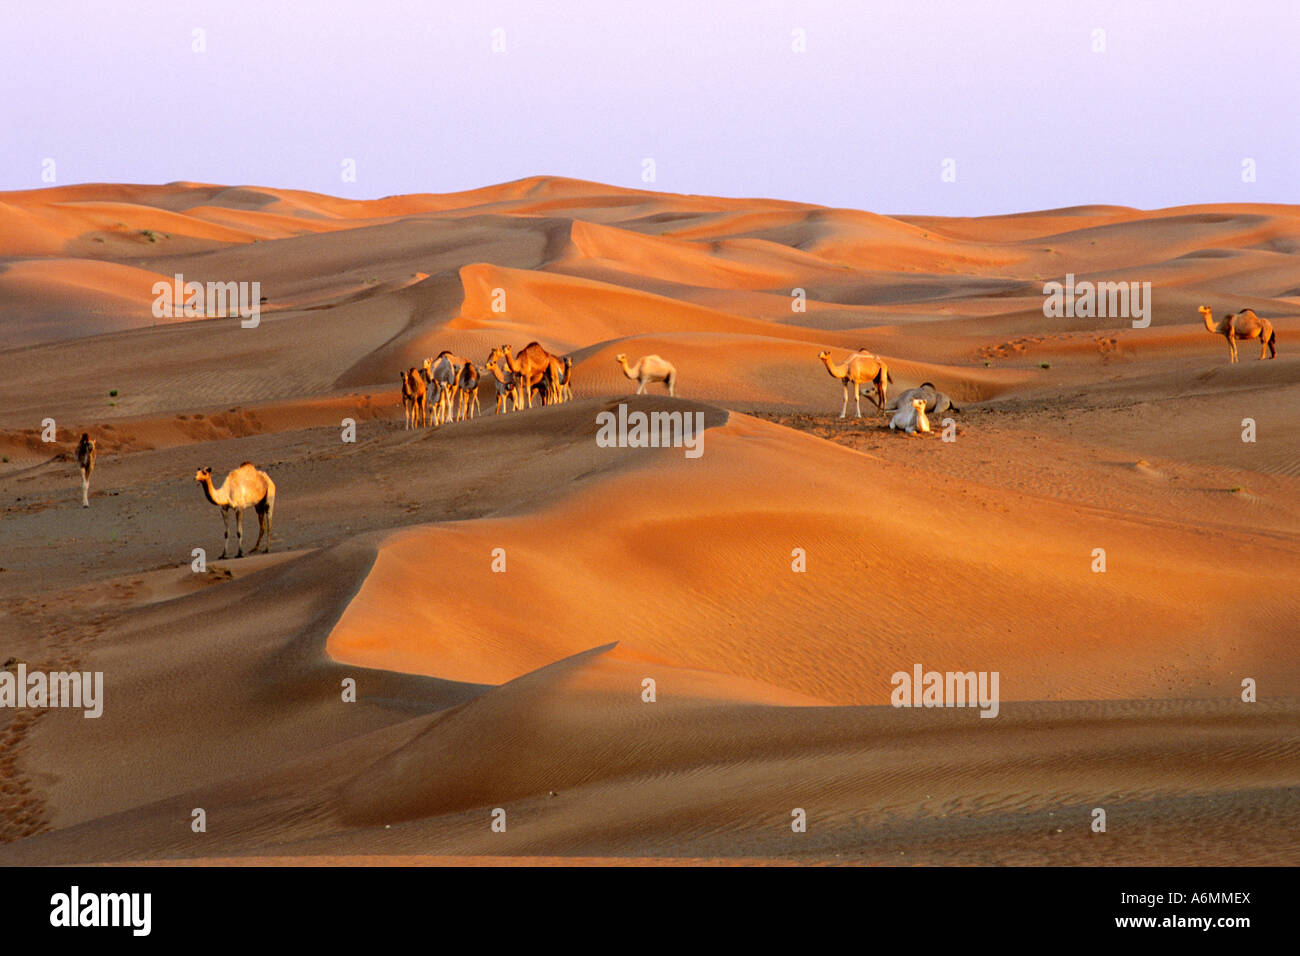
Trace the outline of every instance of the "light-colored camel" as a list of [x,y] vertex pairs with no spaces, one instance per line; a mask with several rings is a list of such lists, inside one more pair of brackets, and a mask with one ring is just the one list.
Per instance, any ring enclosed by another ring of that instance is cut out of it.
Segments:
[[1276,358],[1275,332],[1270,322],[1257,316],[1252,309],[1244,309],[1236,314],[1227,313],[1219,323],[1215,324],[1211,308],[1202,305],[1199,310],[1208,331],[1226,337],[1230,351],[1230,364],[1239,361],[1236,340],[1250,340],[1259,337],[1261,345],[1260,360],[1264,359],[1266,351],[1269,358]]
[[905,405],[901,406],[888,425],[890,429],[901,429],[911,436],[919,433],[930,433],[931,429],[926,412],[926,402],[924,398],[915,398]]
[[478,393],[478,389],[480,377],[478,371],[472,362],[467,361],[461,366],[457,379],[457,387],[459,395],[459,400],[457,412],[459,421],[473,417],[480,411]]
[[466,359],[445,350],[434,359],[428,360],[431,370],[430,374],[431,380],[436,387],[437,397],[433,404],[435,425],[440,425],[452,420],[455,411],[453,403],[457,390],[460,367],[467,363]]
[[222,511],[224,533],[222,558],[228,555],[229,525],[229,512],[234,511],[239,551],[236,557],[243,557],[242,536],[242,520],[244,509],[254,507],[259,521],[259,535],[251,553],[256,553],[264,535],[266,539],[266,553],[270,552],[273,513],[276,488],[269,475],[258,469],[250,462],[244,462],[236,469],[230,472],[220,487],[213,487],[211,467],[196,471],[195,481],[202,485],[206,498]]
[[495,414],[500,414],[509,410],[509,406],[514,404],[515,386],[515,380],[512,373],[507,370],[503,372],[495,360],[489,360],[485,368],[493,377],[496,397]]
[[846,417],[848,399],[851,392],[855,399],[856,417],[861,417],[860,398],[860,386],[871,382],[875,387],[875,396],[877,409],[883,411],[887,396],[887,388],[892,379],[883,360],[867,352],[861,351],[850,355],[844,364],[838,366],[832,361],[830,352],[826,350],[817,355],[831,375],[842,382],[844,390],[844,400],[840,418]]
[[427,387],[423,369],[413,367],[408,372],[400,373],[403,406],[405,417],[405,428],[408,429],[425,424],[427,420]]
[[88,433],[83,433],[76,450],[76,457],[81,471],[83,498],[83,507],[88,507],[88,491],[91,475],[95,466],[96,454],[96,441],[89,438]]
[[926,382],[917,388],[909,389],[902,392],[890,399],[886,406],[887,411],[902,408],[916,398],[921,398],[926,400],[926,413],[940,413],[947,411],[960,412],[945,393],[939,392],[932,383]]
[[642,394],[647,384],[654,382],[664,382],[670,396],[675,396],[675,387],[677,380],[677,371],[673,365],[656,354],[644,356],[633,366],[629,367],[626,354],[620,353],[615,358],[625,376],[638,382],[637,394]]
[[495,362],[504,363],[503,373],[510,384],[513,406],[515,410],[521,410],[524,406],[524,400],[523,369],[512,355],[509,344],[492,348],[487,362]]

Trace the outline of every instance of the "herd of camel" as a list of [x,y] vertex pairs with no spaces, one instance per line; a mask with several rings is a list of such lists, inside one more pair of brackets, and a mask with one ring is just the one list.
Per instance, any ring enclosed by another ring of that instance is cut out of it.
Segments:
[[[482,375],[472,361],[445,350],[435,357],[426,358],[422,364],[399,374],[406,429],[428,427],[475,417],[480,409],[478,391]],[[532,407],[535,393],[542,405],[559,404],[571,398],[572,357],[553,355],[536,341],[525,346],[516,357],[508,344],[492,348],[483,367],[494,384],[496,414]],[[674,366],[657,355],[646,355],[633,366],[628,365],[626,354],[620,353],[615,359],[625,375],[639,383],[638,395],[651,383],[664,382],[670,396],[675,396],[677,373]]]
[[[480,410],[477,393],[481,374],[472,362],[445,351],[400,375],[407,429],[473,417]],[[571,399],[572,358],[555,356],[533,341],[515,357],[507,344],[492,349],[483,367],[495,383],[497,413],[531,407],[535,391],[544,406]],[[224,522],[223,558],[228,554],[231,513],[235,519],[239,558],[243,555],[242,512],[253,507],[260,525],[254,554],[265,539],[265,551],[269,553],[275,495],[275,482],[251,462],[244,462],[218,486],[213,483],[211,467],[198,470],[194,476],[208,501],[219,508]],[[857,416],[861,417],[860,394],[867,389],[879,411],[886,411],[888,386],[893,381],[883,358],[861,349],[841,363],[834,362],[828,350],[817,355],[831,376],[843,383],[844,397],[840,418],[846,417],[850,391],[854,394]],[[1231,364],[1238,361],[1237,341],[1260,340],[1260,359],[1276,357],[1276,335],[1271,323],[1248,308],[1215,322],[1209,306],[1198,309],[1208,331],[1227,338]],[[896,396],[889,406],[898,410],[888,425],[914,435],[930,431],[927,413],[959,410],[929,382]],[[670,395],[675,395],[677,372],[673,365],[657,355],[646,355],[631,366],[622,352],[614,359],[626,377],[638,382],[637,395],[644,392],[647,384],[662,382]],[[84,432],[75,452],[82,479],[83,507],[89,507],[88,490],[96,459],[96,441]]]

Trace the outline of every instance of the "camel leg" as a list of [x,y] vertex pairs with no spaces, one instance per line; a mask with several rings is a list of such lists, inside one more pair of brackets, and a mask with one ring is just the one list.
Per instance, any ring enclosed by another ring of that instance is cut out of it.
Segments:
[[88,495],[89,479],[84,470],[82,474],[83,496],[83,507],[88,507]]
[[256,554],[261,546],[265,530],[265,512],[260,508],[255,507],[256,515],[258,519],[258,536],[252,549],[251,553]]
[[223,540],[223,546],[222,559],[226,558],[228,554],[229,524],[229,513],[228,509],[222,509],[221,513],[223,518],[223,529],[224,533]]
[[667,380],[668,389],[670,397],[675,397],[675,378],[671,378]]
[[855,386],[853,390],[855,399],[856,414],[854,418],[860,418],[862,417],[860,405],[860,390]]
[[644,380],[639,380],[639,386],[635,394],[641,394],[644,392],[645,384],[646,384]]
[[238,551],[236,558],[243,557],[242,538],[242,525],[243,509],[236,509],[235,514],[235,520],[237,532]]
[[841,412],[839,418],[843,419],[846,417],[847,409],[847,402],[849,395],[849,386],[846,381],[844,389],[844,397]]

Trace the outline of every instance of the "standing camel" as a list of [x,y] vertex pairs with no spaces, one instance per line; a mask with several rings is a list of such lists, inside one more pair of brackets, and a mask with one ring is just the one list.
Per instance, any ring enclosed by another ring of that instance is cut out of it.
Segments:
[[431,369],[430,377],[437,390],[437,398],[433,405],[435,426],[453,420],[455,409],[453,403],[457,391],[460,367],[467,364],[467,360],[445,350],[434,359],[426,360]]
[[636,394],[643,394],[646,384],[660,381],[664,382],[670,396],[675,396],[675,386],[677,379],[677,371],[673,365],[655,354],[644,356],[632,367],[628,366],[626,354],[620,353],[615,358],[625,376],[630,379],[636,380],[639,384]]
[[1261,345],[1260,359],[1263,360],[1267,351],[1269,358],[1276,358],[1275,332],[1270,322],[1257,316],[1252,309],[1244,309],[1235,315],[1228,313],[1218,324],[1214,323],[1211,308],[1202,305],[1199,310],[1208,331],[1226,337],[1230,351],[1230,364],[1239,361],[1236,340],[1250,340],[1259,337]]
[[223,559],[228,555],[229,525],[229,512],[234,510],[239,551],[236,557],[243,557],[242,536],[242,520],[244,509],[254,507],[259,521],[259,536],[251,552],[256,553],[264,535],[266,539],[266,553],[270,552],[272,521],[276,487],[268,474],[258,469],[250,462],[243,462],[240,467],[230,472],[220,487],[212,486],[212,468],[203,468],[196,472],[195,481],[202,485],[206,498],[221,510],[225,535],[223,541]]
[[83,507],[88,507],[88,491],[91,475],[95,466],[96,454],[96,441],[89,438],[88,433],[83,433],[76,450],[76,457],[81,471],[83,498]]
[[514,403],[515,385],[515,380],[512,373],[507,370],[503,372],[494,359],[490,359],[484,368],[492,375],[495,388],[496,401],[495,408],[495,414],[500,414],[509,410],[508,405]]
[[572,399],[572,391],[570,383],[572,364],[572,358],[567,356],[563,359],[562,372],[559,380],[561,401],[567,401]]
[[479,406],[478,389],[480,377],[476,368],[472,362],[467,361],[461,366],[457,379],[457,385],[460,398],[458,410],[458,419],[462,420],[473,417],[480,410]]
[[[512,368],[522,379],[521,385],[524,391],[529,408],[532,408],[532,389],[541,381],[544,374],[551,364],[553,357],[538,342],[534,341],[525,346],[515,359],[515,364]],[[508,361],[510,357],[508,346],[505,353]]]
[[859,388],[866,383],[874,384],[876,392],[876,404],[879,411],[884,409],[887,393],[887,386],[892,380],[883,360],[869,353],[860,351],[849,356],[844,365],[838,366],[832,361],[830,352],[826,350],[819,353],[818,357],[824,364],[831,375],[842,382],[844,389],[844,400],[840,418],[846,417],[848,398],[851,390],[855,399],[856,417],[861,417],[860,398]]
[[514,410],[520,410],[524,407],[523,382],[523,369],[511,354],[511,349],[509,345],[502,345],[491,350],[488,359],[489,363],[503,361],[505,367],[503,372],[510,384]]
[[419,427],[425,424],[427,419],[427,385],[422,369],[414,367],[407,372],[399,373],[402,390],[402,399],[405,418],[405,428]]

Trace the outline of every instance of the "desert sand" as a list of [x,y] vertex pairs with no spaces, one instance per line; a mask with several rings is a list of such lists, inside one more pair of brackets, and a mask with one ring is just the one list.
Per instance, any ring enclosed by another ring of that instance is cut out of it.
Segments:
[[[757,863],[1223,865],[1300,863],[1300,206],[1226,204],[1154,210],[1093,206],[970,219],[889,215],[771,200],[672,195],[544,176],[463,193],[359,201],[254,186],[97,184],[0,194],[0,651],[7,668],[102,671],[104,712],[0,708],[0,863]],[[573,401],[496,416],[486,373],[481,418],[406,431],[396,375],[447,348],[482,364],[492,346],[533,342],[573,359]],[[864,395],[862,419],[838,418],[843,390],[816,357],[826,348],[839,361],[861,348],[885,358],[895,392],[931,381],[957,404],[923,439],[894,433]],[[202,466],[220,476],[250,460],[278,486],[272,553],[221,559],[221,518],[193,481]],[[196,281],[257,281],[266,300],[255,329],[232,317],[155,318],[152,285],[178,274]],[[1065,277],[1151,283],[1151,319],[1045,317],[1043,284]],[[891,707],[892,673],[925,669],[999,673],[1001,709]],[[704,449],[599,447],[596,417],[619,406],[702,414]],[[1203,303],[1217,316],[1251,307],[1277,329],[1278,358],[1259,361],[1259,342],[1241,342],[1239,364],[1196,314]],[[654,384],[638,397],[613,358],[659,353],[679,369],[676,399]],[[99,457],[85,510],[73,450],[83,430],[97,440]]]

